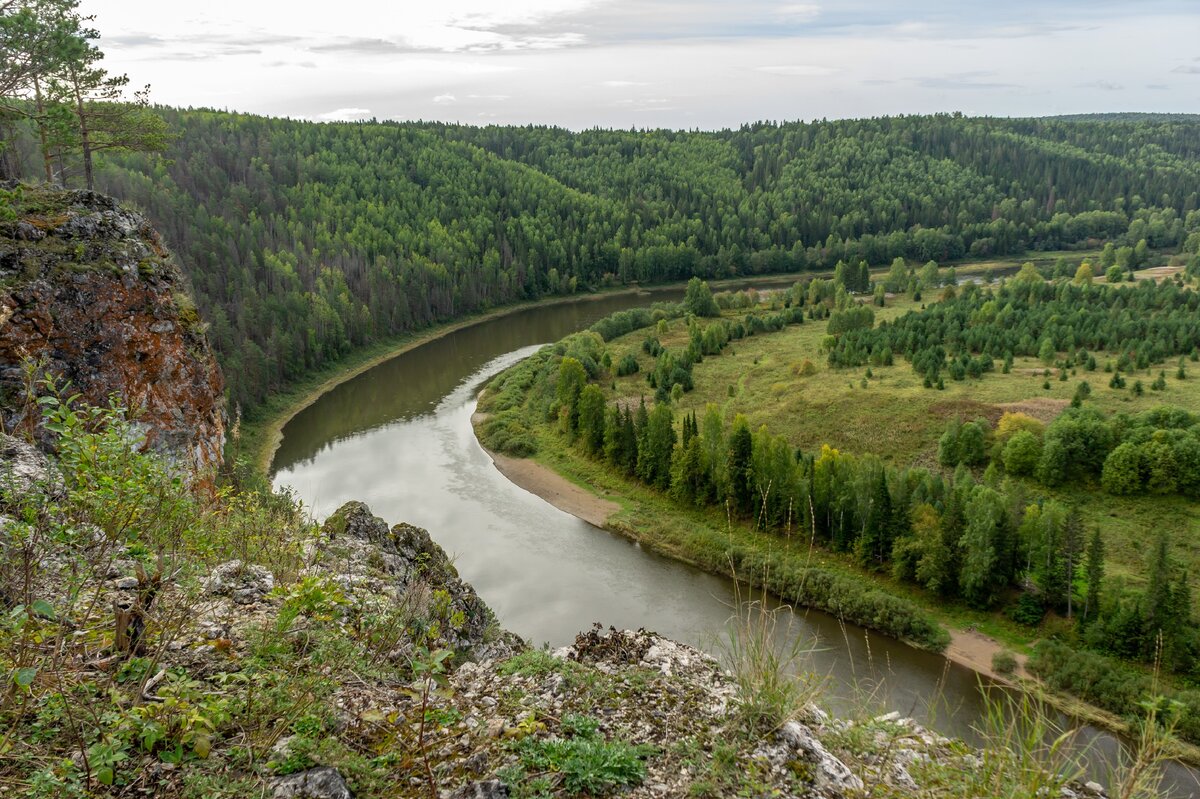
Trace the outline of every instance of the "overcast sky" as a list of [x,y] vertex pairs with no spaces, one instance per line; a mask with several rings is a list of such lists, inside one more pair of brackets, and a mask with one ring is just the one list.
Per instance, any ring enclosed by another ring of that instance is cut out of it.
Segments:
[[718,128],[750,121],[853,117],[943,111],[1012,116],[1109,111],[1200,112],[1200,2],[1196,0],[818,0],[812,3],[777,0],[348,0],[330,3],[224,0],[182,4],[173,0],[83,0],[84,11],[95,14],[110,72],[127,72],[135,85],[151,83],[154,101],[178,106],[202,106],[308,119],[434,119],[472,123],[545,123],[565,126]]

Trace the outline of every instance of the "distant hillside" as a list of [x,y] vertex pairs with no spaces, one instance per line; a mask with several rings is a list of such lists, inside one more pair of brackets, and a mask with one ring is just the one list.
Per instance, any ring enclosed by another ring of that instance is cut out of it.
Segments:
[[1200,185],[1200,126],[1174,121],[1003,120],[941,115],[809,123],[755,124],[719,132],[568,130],[542,127],[472,127],[431,123],[318,124],[208,111],[162,111],[178,137],[164,160],[136,154],[109,161],[98,178],[102,189],[144,207],[188,271],[230,383],[232,399],[249,411],[274,389],[367,343],[500,304],[617,283],[832,268],[839,260],[887,263],[898,256],[925,261],[1088,246],[1108,239],[1160,248],[1181,245]]
[[1200,122],[1200,114],[1184,113],[1127,112],[1062,115],[1049,117],[1047,119],[1070,121],[1108,122],[1177,122],[1196,123]]

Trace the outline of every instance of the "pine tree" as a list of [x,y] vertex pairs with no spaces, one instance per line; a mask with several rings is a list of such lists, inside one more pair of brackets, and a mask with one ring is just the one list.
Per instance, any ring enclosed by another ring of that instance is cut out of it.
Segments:
[[[1172,582],[1171,576],[1172,568],[1169,555],[1169,547],[1165,534],[1160,533],[1158,537],[1150,564],[1145,596],[1144,625],[1144,642],[1147,647],[1156,647],[1160,637],[1164,640],[1170,637],[1173,625],[1172,613],[1173,609]],[[1151,649],[1142,653],[1147,658],[1154,658],[1155,652]]]
[[754,498],[753,483],[753,452],[752,435],[746,418],[740,414],[735,418],[729,439],[728,456],[728,470],[730,498],[734,511],[742,515],[749,515],[753,513]]
[[1065,577],[1065,594],[1068,619],[1072,618],[1075,576],[1079,555],[1083,547],[1083,528],[1082,519],[1077,508],[1072,508],[1065,519],[1061,543]]
[[1088,545],[1086,555],[1085,578],[1087,582],[1083,622],[1087,622],[1100,613],[1100,601],[1101,591],[1104,574],[1104,546],[1098,527],[1093,529]]
[[882,566],[891,554],[893,513],[891,496],[887,484],[886,469],[879,468],[870,502],[857,547],[858,559],[862,564],[878,568]]
[[605,437],[605,401],[603,393],[599,387],[594,384],[589,384],[584,387],[579,396],[578,405],[578,430],[580,439],[586,452],[591,455],[600,454],[603,450]]

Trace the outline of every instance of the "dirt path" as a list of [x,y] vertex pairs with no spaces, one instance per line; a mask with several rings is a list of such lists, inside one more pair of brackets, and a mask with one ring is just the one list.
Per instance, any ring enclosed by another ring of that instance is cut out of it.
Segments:
[[997,674],[992,667],[992,657],[1005,648],[993,639],[977,631],[950,629],[951,642],[943,653],[947,658],[954,662],[972,669],[988,678],[1004,682],[1011,682],[1014,677],[1024,677],[1028,676],[1024,668],[1024,658],[1017,655],[1018,667],[1014,675],[1008,677]]

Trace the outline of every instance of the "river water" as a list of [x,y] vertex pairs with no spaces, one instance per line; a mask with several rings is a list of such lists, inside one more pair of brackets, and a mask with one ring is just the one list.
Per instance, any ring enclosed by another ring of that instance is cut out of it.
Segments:
[[[290,486],[318,519],[329,515],[347,500],[362,500],[392,525],[402,520],[428,529],[497,615],[502,625],[536,644],[564,645],[594,622],[625,628],[643,628],[720,653],[739,596],[733,582],[656,555],[621,537],[582,522],[507,481],[476,441],[470,422],[479,388],[492,376],[549,343],[619,310],[682,297],[678,288],[635,294],[609,295],[523,310],[455,331],[383,363],[333,389],[287,423],[271,469],[275,486]],[[776,614],[777,638],[804,650],[804,668],[825,683],[826,704],[837,713],[873,705],[880,711],[897,710],[943,732],[973,740],[983,704],[979,678],[973,671],[816,611]],[[1092,747],[1096,762],[1111,760],[1118,746],[1114,738],[1087,727],[1078,736]],[[1184,767],[1173,767],[1169,778],[1178,796],[1200,796],[1195,778]]]

